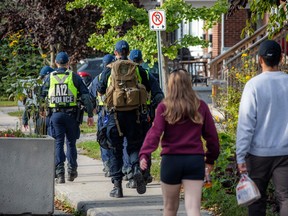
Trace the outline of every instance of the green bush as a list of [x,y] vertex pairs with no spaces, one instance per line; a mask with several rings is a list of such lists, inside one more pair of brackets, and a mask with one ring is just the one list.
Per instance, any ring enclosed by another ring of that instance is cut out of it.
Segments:
[[15,34],[9,35],[1,40],[0,49],[1,54],[0,65],[0,88],[1,96],[6,96],[10,98],[15,98],[15,92],[19,85],[18,81],[22,79],[29,79],[37,77],[41,67],[45,64],[46,54],[41,56],[38,48],[33,45],[31,38],[25,37],[24,38],[23,33],[21,30]]

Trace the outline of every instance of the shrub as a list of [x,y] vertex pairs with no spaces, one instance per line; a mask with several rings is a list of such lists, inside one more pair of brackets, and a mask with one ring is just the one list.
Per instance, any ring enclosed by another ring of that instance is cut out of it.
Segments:
[[24,36],[21,30],[15,34],[9,35],[1,40],[0,49],[1,54],[0,65],[0,89],[2,96],[6,96],[12,99],[15,97],[15,91],[19,85],[16,81],[23,79],[28,79],[37,76],[42,65],[45,63],[44,60],[47,56],[41,56],[38,49],[33,44],[31,38],[25,37]]

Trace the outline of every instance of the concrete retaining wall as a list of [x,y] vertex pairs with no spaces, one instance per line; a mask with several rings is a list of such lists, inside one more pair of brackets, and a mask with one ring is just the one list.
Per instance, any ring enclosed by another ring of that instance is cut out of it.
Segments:
[[39,215],[44,214],[48,215],[53,214],[54,208],[54,164],[55,156],[54,139],[50,137],[42,138],[10,138],[0,138],[0,214],[21,214],[26,213]]

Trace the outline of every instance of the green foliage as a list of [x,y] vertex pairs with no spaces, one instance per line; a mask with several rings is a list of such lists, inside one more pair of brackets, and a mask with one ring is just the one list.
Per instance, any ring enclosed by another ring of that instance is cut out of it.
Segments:
[[202,202],[204,208],[209,208],[207,209],[212,210],[215,215],[228,216],[232,216],[230,215],[237,216],[242,216],[247,215],[247,208],[241,207],[238,206],[235,194],[236,192],[233,194],[228,194],[224,191],[226,190],[220,190],[221,186],[219,182],[213,182],[213,187],[209,189],[204,189],[203,196],[204,202]]
[[254,31],[253,25],[254,27],[260,19],[258,18],[263,19],[266,13],[270,14],[269,15],[268,26],[267,30],[270,38],[276,33],[278,33],[286,24],[287,26],[287,18],[288,12],[287,7],[287,3],[278,4],[278,1],[274,0],[258,1],[260,0],[250,0],[248,1],[251,14],[251,19],[247,21],[246,26],[243,30],[242,34],[242,38],[245,34],[251,35]]
[[25,137],[26,135],[19,129],[14,129],[16,130],[12,129],[8,129],[6,130],[0,131],[0,137]]
[[[142,49],[144,61],[150,61],[152,65],[157,59],[157,53],[156,34],[154,31],[150,31],[149,24],[148,14],[146,10],[142,8],[138,8],[131,4],[126,0],[121,0],[117,1],[111,0],[76,0],[73,2],[68,3],[66,9],[71,10],[78,8],[82,8],[91,5],[101,8],[102,13],[102,17],[97,24],[98,28],[107,29],[103,34],[96,33],[91,35],[87,46],[89,46],[107,53],[111,53],[113,52],[116,41],[123,39],[128,41],[131,49]],[[211,8],[194,8],[192,5],[181,0],[166,0],[160,9],[165,9],[166,13],[167,33],[173,32],[179,28],[179,24],[184,20],[188,22],[189,21],[201,19],[205,20],[208,26],[211,26],[220,19],[220,15],[227,10],[227,1],[222,0]],[[175,59],[179,48],[198,45],[207,46],[208,44],[200,38],[189,35],[185,35],[181,41],[176,41],[163,47],[163,53],[170,59]],[[127,28],[123,31],[123,26]]]
[[24,79],[28,79],[32,77],[36,77],[38,74],[42,64],[44,63],[44,60],[39,53],[39,50],[32,43],[31,39],[23,36],[22,31],[9,36],[1,40],[0,53],[1,51],[0,78],[0,89],[2,96],[6,96],[10,99],[12,99],[16,96],[20,97],[23,96],[20,88],[21,84],[19,81]]
[[158,149],[152,153],[151,158],[152,156],[152,161],[151,170],[150,168],[151,176],[152,174],[154,180],[160,180],[160,170],[161,156],[160,158],[161,147],[158,147]]
[[235,138],[236,131],[238,119],[239,108],[242,92],[246,83],[253,77],[257,74],[257,64],[251,57],[244,53],[242,56],[242,64],[241,62],[242,67],[236,67],[232,66],[229,70],[227,79],[229,85],[223,88],[220,88],[220,92],[215,99],[217,102],[217,108],[220,113],[224,116],[224,120],[221,122],[222,128],[226,133]]

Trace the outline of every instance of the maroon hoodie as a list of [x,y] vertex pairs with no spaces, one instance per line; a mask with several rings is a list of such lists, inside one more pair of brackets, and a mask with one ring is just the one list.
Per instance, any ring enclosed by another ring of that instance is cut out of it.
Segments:
[[[144,157],[147,161],[151,157],[151,153],[157,149],[161,138],[161,140],[161,145],[162,148],[161,155],[178,154],[176,155],[187,154],[201,154],[206,156],[206,163],[210,164],[214,164],[214,161],[218,158],[219,152],[219,141],[218,136],[214,122],[211,114],[209,108],[205,102],[201,100],[200,105],[198,110],[203,117],[203,124],[197,124],[193,122],[188,118],[186,118],[174,124],[169,124],[165,119],[163,115],[166,108],[162,102],[158,105],[155,118],[152,126],[148,132],[146,136],[142,147],[139,154],[140,160]],[[207,150],[205,153],[202,142],[201,137],[203,137],[206,141]],[[162,140],[161,135],[163,134]]]

